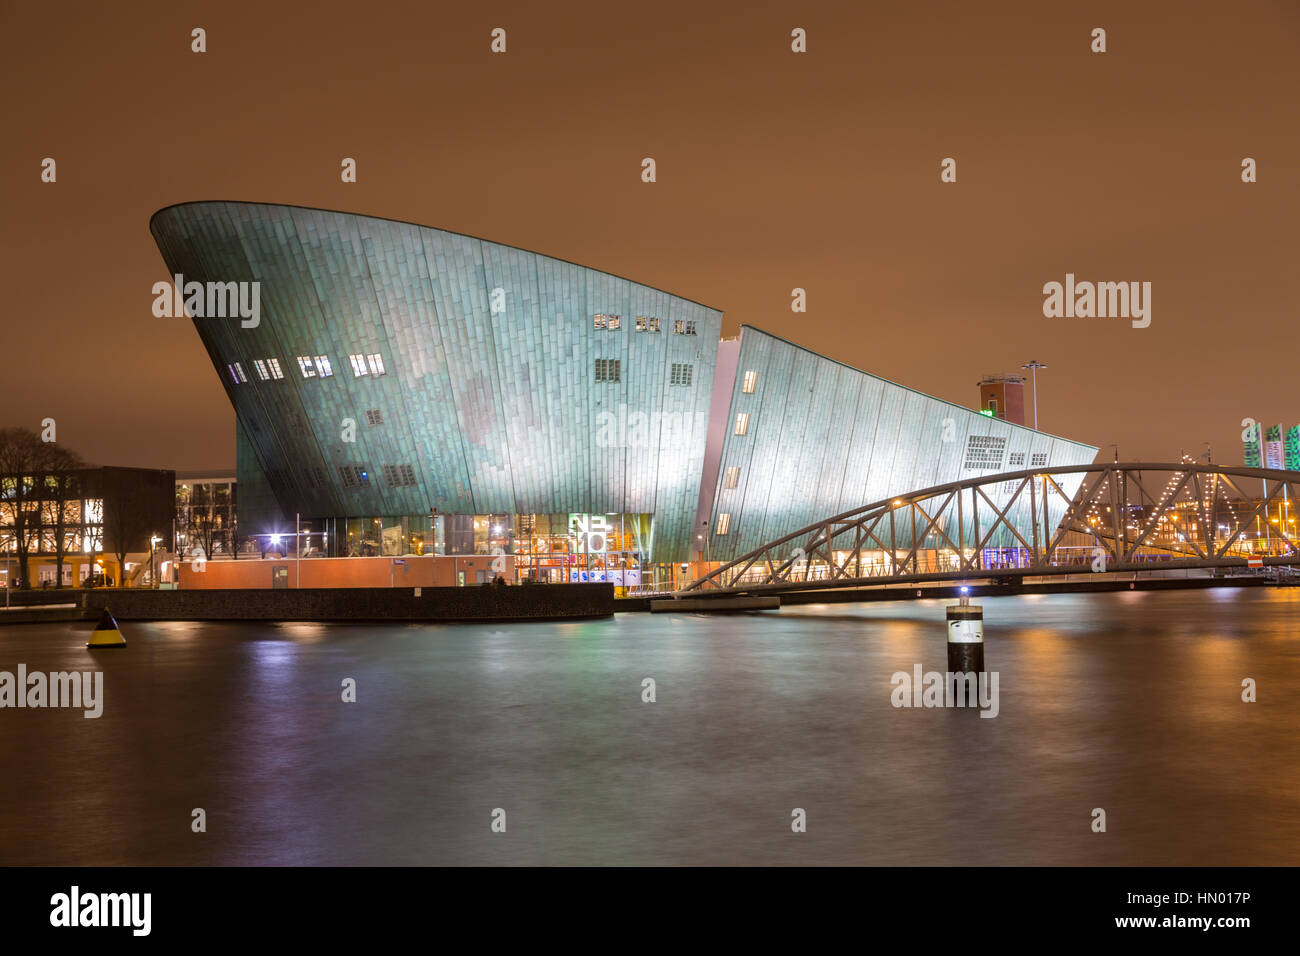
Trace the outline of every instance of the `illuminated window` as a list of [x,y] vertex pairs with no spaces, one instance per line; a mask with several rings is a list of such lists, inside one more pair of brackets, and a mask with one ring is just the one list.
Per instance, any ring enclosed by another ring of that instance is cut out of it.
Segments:
[[685,320],[674,320],[674,334],[696,335],[696,322]]
[[595,382],[600,383],[616,383],[621,381],[621,360],[613,359],[595,359]]
[[272,379],[283,379],[284,375],[279,362],[277,358],[269,358],[267,361]]
[[1007,438],[1001,437],[972,435],[968,437],[963,468],[979,470],[1001,470]]
[[393,486],[407,486],[416,484],[412,465],[383,465],[382,469],[385,482]]
[[732,516],[728,513],[720,513],[717,518],[715,534],[720,536],[728,534]]
[[299,356],[297,359],[302,374],[304,378],[308,378],[313,377],[317,374],[312,362],[311,357],[307,356]]
[[750,416],[749,413],[739,413],[736,417],[734,430],[734,434],[740,436],[746,435],[748,430]]
[[228,365],[229,372],[233,380],[236,384],[245,383],[247,379],[240,363],[236,362]]
[[594,329],[607,329],[607,315],[599,313],[594,315]]
[[[1008,471],[1023,469],[1025,462],[1025,452],[1013,452],[1008,454],[1007,467]],[[1014,493],[1019,485],[1019,481],[1013,480],[1002,483],[1002,492],[1006,494],[1010,494]]]
[[659,317],[648,317],[648,331],[657,333],[661,331],[661,323]]
[[371,409],[366,411],[367,424],[373,426],[382,425],[384,421],[381,410],[377,409]]
[[386,371],[381,354],[377,353],[373,353],[366,356],[371,373],[375,376],[380,376],[384,375]]
[[672,363],[670,379],[670,384],[676,386],[691,386],[693,377],[693,366],[685,363]]
[[647,316],[637,316],[635,320],[635,331],[640,332],[646,331],[647,327]]
[[366,466],[345,465],[338,468],[342,483],[345,488],[359,488],[368,485],[369,478]]
[[254,366],[258,375],[261,380],[266,380],[269,378],[266,363],[259,359],[254,360]]
[[322,355],[317,355],[314,360],[315,368],[321,377],[331,377],[333,373],[331,364],[328,356]]
[[724,484],[724,489],[736,489],[738,485],[740,470],[739,466],[732,466],[727,468],[725,473]]
[[754,393],[756,388],[757,372],[752,370],[747,370],[744,374],[742,386],[742,392],[747,393]]
[[369,370],[366,364],[366,357],[362,354],[351,354],[349,358],[354,373],[354,377],[362,377],[370,374]]
[[621,328],[621,316],[613,315],[608,316],[608,328],[611,330],[617,330]]

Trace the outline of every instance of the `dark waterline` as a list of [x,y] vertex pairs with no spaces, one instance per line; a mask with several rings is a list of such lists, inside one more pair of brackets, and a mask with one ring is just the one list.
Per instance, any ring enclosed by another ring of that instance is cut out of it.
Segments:
[[[944,601],[796,607],[773,613],[732,617],[623,615],[606,621],[494,625],[126,624],[127,650],[91,655],[80,626],[38,625],[0,627],[0,671],[104,670],[105,702],[101,719],[63,710],[0,709],[0,864],[1300,864],[1300,590],[1204,590],[984,599],[988,669],[999,671],[999,716],[983,720],[974,710],[894,708],[891,674],[945,669]],[[191,833],[191,809],[206,809],[207,833]],[[791,810],[807,811],[807,833],[791,833]],[[340,684],[356,679],[358,703],[342,704]],[[506,809],[507,833],[491,832],[493,809]],[[1258,703],[1240,700],[1246,676],[1258,684]],[[1107,813],[1107,833],[1091,832],[1092,810]],[[656,680],[657,702],[640,700],[645,677]]]

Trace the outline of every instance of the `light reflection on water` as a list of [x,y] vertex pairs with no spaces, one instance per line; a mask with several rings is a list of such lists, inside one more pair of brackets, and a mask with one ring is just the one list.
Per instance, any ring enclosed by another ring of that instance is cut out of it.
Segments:
[[[85,632],[63,625],[0,628],[0,670],[105,670],[105,714],[97,721],[69,711],[0,709],[0,864],[498,863],[1293,864],[1300,862],[1300,649],[1300,590],[1220,590],[984,599],[988,666],[1000,674],[1000,715],[990,721],[969,710],[892,708],[890,676],[896,671],[945,670],[944,601],[789,607],[777,614],[717,617],[624,615],[610,621],[474,625],[126,624],[127,650],[94,657],[84,650]],[[1107,809],[1108,833],[1090,832],[1092,808]],[[194,807],[207,811],[208,833],[189,832]],[[789,831],[793,807],[807,810],[807,833]],[[341,681],[356,679],[358,703],[341,703]],[[1239,699],[1245,676],[1258,683],[1258,703]],[[506,808],[508,832],[491,833],[491,813]],[[656,681],[657,702],[640,700],[645,677]]]

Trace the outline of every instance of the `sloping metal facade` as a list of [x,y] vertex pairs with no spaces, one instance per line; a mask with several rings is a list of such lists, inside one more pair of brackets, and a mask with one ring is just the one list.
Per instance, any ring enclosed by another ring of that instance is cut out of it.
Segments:
[[[296,207],[234,202],[199,202],[168,207],[155,214],[150,227],[170,271],[188,282],[260,282],[262,315],[256,328],[243,328],[238,318],[193,319],[237,414],[241,446],[251,450],[283,512],[323,517],[444,513],[653,513],[654,560],[674,560],[688,556],[700,484],[721,315],[716,309],[579,265],[460,234],[386,219]],[[354,376],[349,355],[381,355],[386,374]],[[333,375],[303,377],[297,358],[329,358]],[[284,378],[258,379],[253,363],[277,358]],[[596,361],[618,361],[617,381],[601,380]],[[413,481],[387,482],[385,465],[412,471]],[[358,487],[347,483],[347,469],[366,469],[368,480]],[[595,327],[597,314],[620,316],[619,329]],[[657,319],[659,331],[637,331],[637,316]],[[248,379],[238,384],[227,371],[237,361]],[[241,488],[241,526],[252,530],[257,518],[244,512]],[[493,311],[493,291],[500,289],[505,308]],[[344,440],[348,419],[355,423],[355,441]],[[241,481],[253,465],[240,455]]]
[[[817,521],[887,498],[974,476],[1041,466],[1091,464],[1098,449],[1003,421],[912,390],[835,361],[750,326],[743,326],[729,410],[712,504],[708,556],[713,562],[730,560]],[[1049,520],[1059,521],[1065,506],[1049,503]],[[989,545],[1007,547],[1015,543],[1000,536]],[[737,417],[746,416],[744,434],[737,434]],[[1080,479],[1061,489],[1073,496]],[[752,392],[746,392],[746,375],[752,375]]]
[[[154,215],[150,227],[169,269],[187,282],[260,282],[261,314],[256,328],[243,328],[239,318],[192,318],[236,412],[241,529],[265,532],[296,512],[306,517],[514,513],[653,514],[652,561],[727,560],[820,519],[887,497],[992,471],[1092,462],[1096,448],[989,418],[870,375],[748,326],[743,327],[734,371],[729,351],[712,416],[726,408],[724,427],[709,424],[722,314],[717,310],[616,276],[501,244],[419,225],[345,213],[271,204],[200,202],[167,207]],[[354,375],[351,356],[381,356],[384,374]],[[326,356],[333,373],[304,375],[298,364]],[[263,379],[253,370],[274,357],[283,376]],[[744,435],[735,434],[738,415],[749,416]],[[229,373],[240,362],[244,382]]]

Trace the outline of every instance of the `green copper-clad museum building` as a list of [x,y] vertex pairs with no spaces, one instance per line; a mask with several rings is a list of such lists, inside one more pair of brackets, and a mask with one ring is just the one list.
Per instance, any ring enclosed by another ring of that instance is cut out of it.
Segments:
[[170,271],[182,284],[257,283],[257,318],[190,314],[236,412],[241,533],[292,532],[296,515],[326,554],[512,553],[525,572],[548,580],[587,576],[633,584],[650,564],[733,557],[817,519],[901,492],[994,470],[1091,462],[1097,449],[978,414],[859,371],[747,326],[736,340],[720,341],[722,312],[693,301],[570,262],[448,231],[354,214],[268,204],[202,201],[167,207],[154,215],[150,227]]

